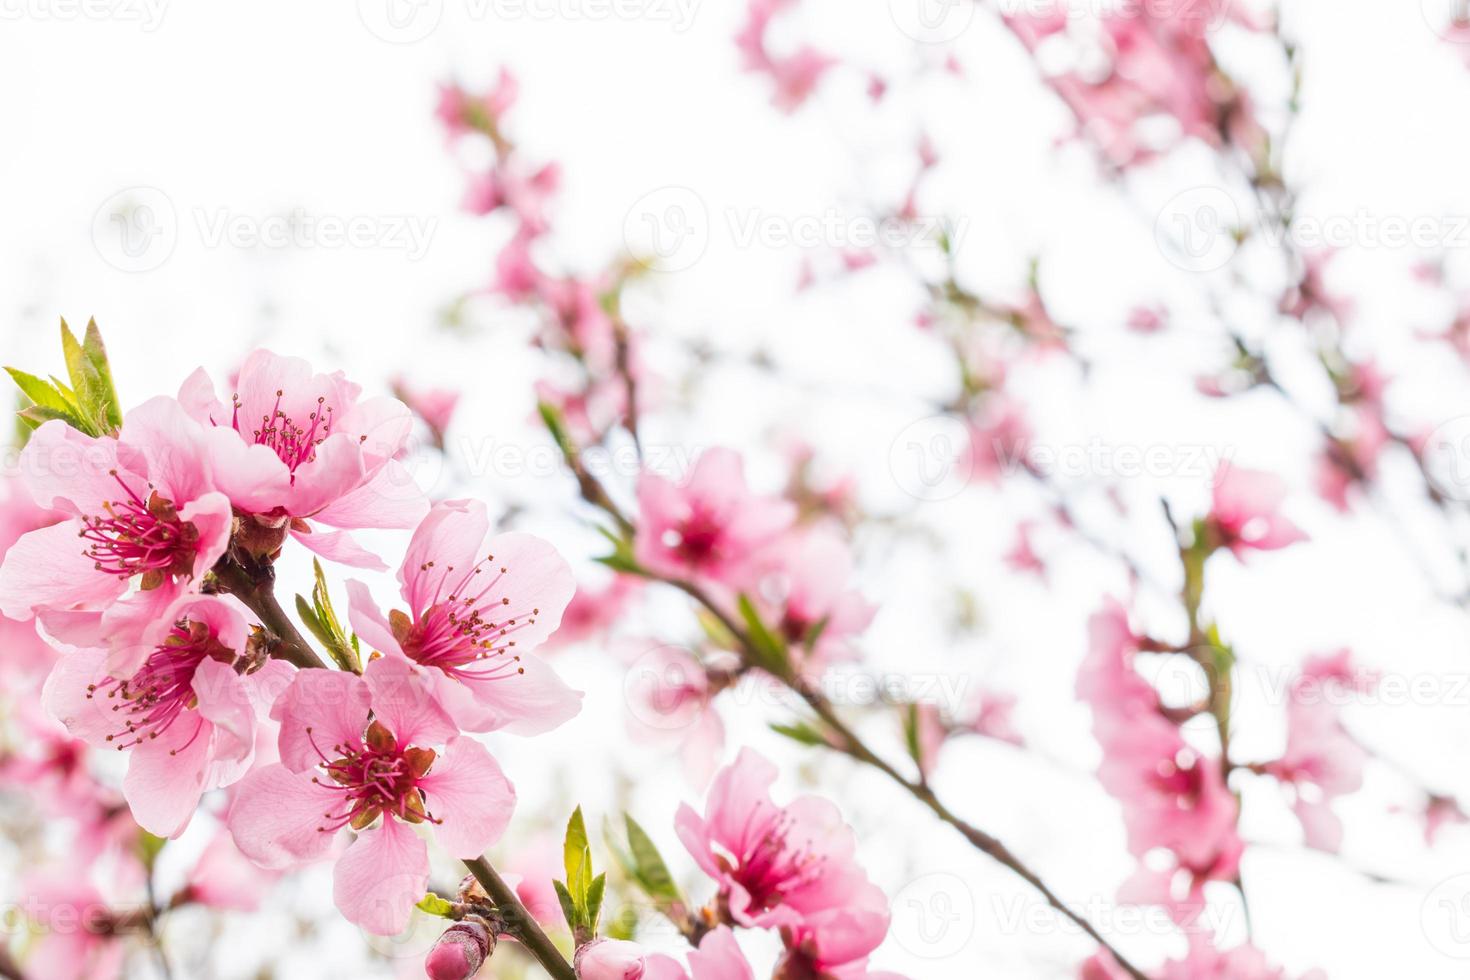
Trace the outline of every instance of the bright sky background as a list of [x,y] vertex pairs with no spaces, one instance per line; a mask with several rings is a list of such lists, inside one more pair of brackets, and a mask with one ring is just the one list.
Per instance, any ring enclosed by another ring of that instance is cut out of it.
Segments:
[[[966,78],[914,71],[951,48],[916,43],[896,26],[912,16],[906,0],[807,0],[781,30],[896,79],[892,97],[873,109],[858,70],[839,69],[794,117],[771,110],[765,81],[737,72],[738,4],[645,0],[642,18],[590,19],[573,0],[526,7],[429,0],[395,31],[382,0],[234,5],[100,0],[108,16],[66,18],[62,0],[0,0],[0,125],[9,151],[0,156],[0,309],[4,363],[54,370],[56,317],[102,324],[126,403],[172,390],[201,362],[221,377],[254,345],[301,354],[378,389],[395,373],[465,391],[450,466],[424,458],[418,472],[435,495],[478,493],[559,543],[588,576],[597,540],[577,527],[565,478],[510,468],[505,459],[544,460],[547,444],[530,420],[539,359],[526,349],[525,317],[476,301],[459,333],[439,325],[450,300],[485,283],[504,226],[459,213],[462,178],[432,113],[440,80],[484,84],[505,64],[523,83],[509,128],[530,155],[563,163],[555,254],[570,269],[594,271],[625,247],[625,230],[673,200],[692,214],[703,251],[629,297],[628,316],[651,336],[655,368],[682,369],[692,339],[732,352],[769,351],[781,376],[730,367],[665,396],[672,418],[653,421],[649,444],[683,454],[726,443],[750,453],[753,480],[773,490],[781,435],[819,440],[834,466],[858,472],[866,504],[933,533],[864,536],[862,586],[883,608],[864,645],[875,671],[997,685],[1021,694],[1020,724],[1034,752],[972,742],[950,748],[936,782],[961,812],[999,836],[1144,961],[1179,942],[1121,920],[1109,897],[1129,870],[1117,808],[1088,775],[1098,754],[1070,688],[1089,612],[1127,587],[1118,569],[1079,543],[1051,547],[1053,589],[1017,579],[999,564],[1017,518],[1040,508],[1024,487],[919,501],[889,449],[949,391],[944,356],[910,326],[919,299],[909,279],[889,267],[796,295],[801,259],[831,265],[831,251],[740,241],[750,218],[853,220],[902,197],[919,132],[930,132],[944,161],[919,210],[964,219],[961,273],[986,290],[1019,290],[1032,256],[1042,257],[1042,291],[1098,367],[1085,387],[1054,366],[1022,378],[1046,446],[1172,447],[1171,472],[1121,482],[1139,517],[1128,528],[1096,525],[1173,585],[1167,531],[1150,501],[1166,493],[1178,514],[1200,515],[1208,503],[1208,470],[1189,463],[1207,451],[1284,474],[1296,491],[1287,509],[1316,540],[1248,567],[1216,558],[1207,601],[1245,663],[1237,752],[1268,759],[1284,738],[1279,708],[1265,703],[1301,656],[1346,645],[1385,675],[1444,678],[1432,705],[1352,707],[1353,730],[1435,787],[1470,800],[1466,614],[1435,599],[1417,555],[1440,584],[1455,582],[1439,532],[1405,491],[1387,502],[1408,519],[1341,518],[1310,496],[1312,427],[1266,394],[1207,404],[1191,392],[1193,373],[1219,363],[1218,333],[1199,290],[1223,276],[1180,270],[1155,245],[1154,219],[1177,194],[1220,182],[1205,154],[1188,151],[1118,188],[1101,186],[1085,151],[1052,149],[1068,120],[990,11],[953,7],[946,22]],[[1288,176],[1306,187],[1301,209],[1320,218],[1470,216],[1470,131],[1463,125],[1470,75],[1436,34],[1438,0],[1347,4],[1299,0],[1287,12],[1306,52],[1305,104]],[[1459,978],[1470,955],[1470,903],[1451,934],[1441,917],[1470,891],[1470,832],[1453,829],[1430,855],[1409,818],[1385,810],[1413,798],[1394,771],[1371,766],[1366,790],[1340,806],[1349,828],[1342,860],[1301,851],[1297,826],[1271,786],[1246,787],[1247,882],[1257,943],[1294,974],[1318,965],[1334,978]],[[732,746],[747,740],[784,760],[783,792],[806,786],[835,796],[860,832],[864,862],[895,901],[895,927],[875,964],[930,978],[1070,976],[1090,945],[1044,914],[1038,898],[869,776],[788,750],[761,729],[782,713],[751,706],[730,722]],[[522,796],[511,850],[562,821],[575,800],[597,818],[629,807],[683,871],[691,870],[671,829],[676,801],[696,799],[669,749],[626,738],[621,673],[606,649],[561,654],[566,677],[589,692],[585,714],[546,740],[490,739]],[[1357,243],[1332,271],[1357,304],[1359,340],[1407,379],[1392,393],[1398,411],[1430,425],[1470,413],[1463,368],[1444,349],[1410,345],[1416,330],[1442,329],[1448,313],[1410,285],[1407,269],[1427,253]],[[330,910],[324,869],[282,890],[283,902],[322,915],[323,931],[305,939],[237,921],[207,950],[182,916],[174,937],[224,978],[251,977],[262,954],[286,951],[281,978],[394,976]],[[370,241],[338,247],[303,230],[285,247],[261,247],[238,236],[285,214],[315,225],[359,219]],[[1263,93],[1279,92],[1283,77],[1267,53],[1231,39],[1227,52]],[[1143,341],[1121,328],[1129,308],[1160,300],[1176,311],[1170,333]],[[682,604],[655,606],[628,644],[689,635]],[[1162,596],[1140,591],[1145,627],[1178,630]],[[130,258],[118,234],[155,226],[173,229]],[[962,591],[978,604],[974,629],[954,628]],[[1259,303],[1234,310],[1240,330],[1260,331]],[[925,929],[951,908],[948,932],[926,944]],[[1098,473],[1065,478],[1086,495]],[[1450,264],[1463,275],[1468,232]],[[1353,868],[1404,881],[1375,885]],[[203,821],[180,848],[203,846]],[[136,204],[128,230],[111,216]]]

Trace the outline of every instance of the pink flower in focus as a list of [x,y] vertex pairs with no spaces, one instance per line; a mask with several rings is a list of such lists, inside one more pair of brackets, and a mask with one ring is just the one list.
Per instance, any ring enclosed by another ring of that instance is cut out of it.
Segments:
[[205,434],[171,399],[159,397],[127,413],[119,438],[92,438],[57,420],[36,429],[21,456],[22,473],[31,495],[40,505],[73,515],[70,520],[26,533],[8,549],[0,569],[0,611],[10,618],[23,620],[39,614],[53,635],[71,644],[105,646],[110,650],[109,669],[122,676],[130,675],[167,632],[170,623],[160,614],[185,592],[197,588],[207,570],[223,555],[231,533],[232,516],[229,498],[216,491],[205,461]]
[[303,669],[278,702],[281,763],[259,768],[241,781],[227,823],[242,853],[267,868],[289,867],[326,856],[339,832],[350,827],[357,836],[336,863],[334,899],[345,917],[371,933],[392,936],[407,925],[413,906],[424,894],[429,868],[426,845],[410,825],[430,824],[434,838],[454,857],[477,857],[501,836],[514,810],[515,792],[486,748],[458,731],[403,660],[385,657],[372,660],[362,677],[342,672]]
[[686,484],[682,487],[648,470],[639,477],[637,490],[640,518],[633,550],[639,563],[655,572],[672,576],[700,576],[728,585],[738,585],[762,550],[773,544],[795,519],[795,506],[786,501],[754,494],[747,489],[741,458],[732,450],[717,448],[701,453]]
[[870,971],[867,965],[867,957],[883,940],[888,930],[890,915],[886,898],[878,888],[865,881],[847,895],[842,905],[811,914],[798,923],[780,930],[787,950],[773,973],[773,980],[804,980],[811,977],[830,978],[834,980],[907,980],[902,975],[884,971]]
[[718,882],[720,901],[737,924],[769,928],[801,925],[810,918],[825,924],[832,915],[849,914],[864,922],[863,941],[875,932],[872,949],[888,929],[886,902],[855,862],[855,837],[832,802],[813,796],[800,797],[784,808],[776,806],[768,793],[777,776],[776,767],[752,750],[743,749],[733,764],[718,773],[708,795],[704,818],[686,804],[680,807],[675,822],[680,839],[703,870]]
[[251,630],[231,599],[208,596],[183,596],[161,616],[169,631],[134,674],[120,678],[110,672],[104,650],[83,650],[64,656],[49,677],[42,696],[46,709],[73,734],[98,747],[128,753],[129,766],[122,789],[138,825],[160,837],[178,837],[187,826],[205,791],[231,784],[242,777],[253,761],[257,711],[269,708],[271,694],[279,689],[294,668],[280,661],[269,661],[254,673],[243,675],[236,670]]
[[1287,492],[1286,485],[1278,476],[1264,472],[1237,468],[1228,462],[1221,462],[1215,476],[1212,509],[1207,521],[1222,546],[1229,548],[1240,559],[1251,550],[1276,550],[1307,539],[1305,534],[1278,512]]
[[529,655],[556,629],[576,586],[568,565],[549,543],[522,532],[489,536],[489,521],[483,502],[458,499],[436,504],[414,533],[397,576],[407,611],[394,610],[385,619],[374,603],[365,583],[348,581],[350,624],[360,637],[378,651],[410,662],[439,703],[462,729],[469,731],[507,730],[522,735],[539,734],[557,727],[580,711],[581,693],[571,690],[541,658]]
[[645,956],[641,947],[634,943],[620,940],[602,938],[577,948],[574,959],[577,980],[639,980],[645,975]]
[[[236,510],[251,517],[260,528],[289,534],[304,546],[322,557],[360,567],[384,569],[383,561],[357,546],[344,529],[413,527],[428,509],[424,496],[397,457],[406,449],[413,425],[412,413],[401,401],[387,397],[361,399],[361,389],[340,373],[314,375],[308,362],[261,349],[246,357],[228,405],[217,399],[214,384],[201,367],[184,382],[178,398],[190,415],[205,427],[205,456],[217,488],[225,493]],[[343,530],[333,533],[313,532],[306,519]]]

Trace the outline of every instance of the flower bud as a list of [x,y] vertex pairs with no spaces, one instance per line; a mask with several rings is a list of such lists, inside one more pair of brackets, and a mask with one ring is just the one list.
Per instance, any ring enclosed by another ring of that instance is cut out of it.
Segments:
[[468,917],[449,927],[434,944],[425,961],[425,969],[429,980],[466,980],[475,975],[494,949],[495,936],[478,917]]
[[609,939],[597,939],[581,947],[575,952],[574,963],[578,980],[640,980],[645,970],[644,955],[641,947],[631,942]]

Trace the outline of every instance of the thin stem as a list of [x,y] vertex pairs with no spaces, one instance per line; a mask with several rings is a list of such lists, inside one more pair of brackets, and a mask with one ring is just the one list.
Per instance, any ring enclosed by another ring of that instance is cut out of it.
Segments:
[[[1050,906],[1079,927],[1116,961],[1119,967],[1136,980],[1150,980],[1101,935],[1086,918],[1071,910],[1048,886],[999,840],[959,818],[937,796],[926,782],[910,780],[867,746],[842,720],[828,700],[792,672],[776,678],[801,697],[843,743],[832,747],[856,760],[877,769],[922,803],[942,821],[957,830],[970,844],[1019,876],[1040,893]],[[659,580],[686,593],[698,602],[726,628],[748,655],[754,650],[746,629],[716,603],[702,587],[695,583],[679,579],[655,577]],[[612,502],[605,490],[588,474],[586,482],[579,478],[585,500],[608,513],[619,526],[632,533],[635,525]],[[571,462],[575,454],[575,447],[561,446]],[[588,482],[595,489],[588,493]]]
[[274,596],[274,571],[271,565],[261,565],[248,569],[234,558],[225,557],[212,570],[220,589],[240,599],[259,619],[261,624],[273,634],[274,644],[270,652],[272,656],[285,660],[300,668],[317,668],[326,669],[327,665],[304,638]]
[[502,916],[507,929],[536,960],[554,980],[576,980],[575,970],[518,899],[515,893],[490,864],[482,858],[464,860],[465,865],[485,890]]

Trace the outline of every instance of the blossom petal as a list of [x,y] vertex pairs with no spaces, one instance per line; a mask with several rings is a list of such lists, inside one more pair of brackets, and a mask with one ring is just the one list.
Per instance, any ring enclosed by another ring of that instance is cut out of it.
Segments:
[[313,773],[293,773],[277,763],[260,768],[246,776],[238,785],[227,818],[227,824],[240,851],[257,864],[270,868],[285,868],[322,857],[330,848],[335,834],[321,831],[327,814],[341,811],[341,794],[316,783]]
[[290,532],[292,538],[313,553],[336,563],[374,571],[386,571],[389,567],[379,556],[365,549],[346,531],[326,532],[314,529],[310,533],[294,530]]
[[371,698],[367,684],[358,676],[340,671],[301,670],[275,706],[281,722],[278,744],[282,763],[293,772],[305,772],[320,764],[324,758],[334,758],[334,746],[360,746],[367,725]]
[[516,798],[514,789],[493,757],[485,747],[469,737],[459,736],[450,740],[444,756],[436,761],[433,771],[418,782],[428,795],[426,803],[439,823],[434,830],[436,839],[451,855],[461,858],[478,857],[501,837],[513,814]]
[[364,673],[364,680],[371,693],[372,712],[395,736],[400,747],[442,745],[458,734],[458,729],[433,696],[425,680],[408,660],[393,655],[371,660]]
[[97,571],[94,560],[88,557],[78,536],[82,528],[80,521],[69,521],[26,533],[8,550],[0,567],[0,612],[12,619],[29,620],[36,610],[44,607],[57,609],[96,608],[114,600],[127,589],[127,579]]
[[[488,532],[489,522],[483,502],[468,500],[452,500],[436,504],[414,532],[399,571],[402,594],[413,613],[423,612],[453,589],[454,585],[474,566]],[[445,584],[455,568],[459,570],[459,577]]]
[[372,934],[393,935],[406,928],[416,902],[423,897],[428,877],[429,864],[426,843],[405,825],[391,818],[385,818],[381,826],[361,833],[337,863],[334,876],[334,900],[345,917]]

